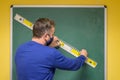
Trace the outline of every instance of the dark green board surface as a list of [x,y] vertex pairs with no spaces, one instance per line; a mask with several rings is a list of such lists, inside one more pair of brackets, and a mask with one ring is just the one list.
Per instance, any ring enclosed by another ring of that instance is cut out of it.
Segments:
[[[83,48],[87,49],[88,53],[89,53],[88,55],[91,59],[95,60],[98,64],[96,68],[93,68],[89,66],[86,64],[80,69],[77,71],[70,71],[58,70],[57,68],[54,78],[54,80],[104,80],[105,76],[105,52],[104,54],[105,46],[104,38],[105,36],[105,24],[104,17],[105,17],[104,13],[105,9],[104,7],[96,8],[92,7],[90,8],[84,7],[86,8],[80,7],[47,7],[49,8],[41,7],[12,7],[12,16],[13,14],[12,21],[12,44],[12,67],[12,73],[11,71],[12,76],[12,80],[16,80],[16,72],[15,68],[14,59],[15,52],[18,46],[32,39],[32,31],[25,26],[18,22],[13,19],[17,12],[17,14],[19,14],[28,20],[34,23],[36,19],[46,17],[54,20],[56,24],[56,30],[55,35],[57,36],[64,41],[68,43],[76,48],[80,50]],[[75,57],[65,51],[61,49],[59,49],[64,55],[71,58],[75,58]]]

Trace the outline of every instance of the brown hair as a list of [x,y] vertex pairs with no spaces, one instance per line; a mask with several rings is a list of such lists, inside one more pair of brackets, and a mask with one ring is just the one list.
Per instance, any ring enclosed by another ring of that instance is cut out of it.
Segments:
[[49,33],[52,27],[56,26],[55,25],[54,21],[47,18],[40,18],[34,23],[33,28],[33,37],[41,38],[39,37],[42,37],[47,31]]

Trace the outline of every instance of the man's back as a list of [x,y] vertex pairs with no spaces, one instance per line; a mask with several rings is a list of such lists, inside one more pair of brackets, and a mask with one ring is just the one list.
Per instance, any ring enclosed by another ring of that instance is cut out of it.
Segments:
[[53,80],[49,78],[52,78],[55,70],[55,68],[51,66],[53,66],[52,59],[52,57],[54,49],[52,49],[46,46],[44,46],[35,42],[31,41],[27,43],[26,43],[18,48],[18,49],[16,53],[15,59],[16,65],[17,70],[18,80],[49,80],[47,79]]

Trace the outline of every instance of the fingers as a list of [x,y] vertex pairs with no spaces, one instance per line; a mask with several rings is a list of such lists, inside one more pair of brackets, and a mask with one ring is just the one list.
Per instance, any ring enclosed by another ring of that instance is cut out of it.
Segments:
[[52,42],[49,46],[52,47],[56,47],[60,46],[59,39],[57,36],[54,36],[54,38]]
[[56,36],[54,36],[54,42],[58,43],[56,44],[59,45],[60,45],[59,38]]
[[83,49],[80,51],[81,55],[82,55],[86,57],[87,57],[88,53],[87,54],[87,50]]
[[59,38],[56,36],[54,36],[54,41],[59,41]]

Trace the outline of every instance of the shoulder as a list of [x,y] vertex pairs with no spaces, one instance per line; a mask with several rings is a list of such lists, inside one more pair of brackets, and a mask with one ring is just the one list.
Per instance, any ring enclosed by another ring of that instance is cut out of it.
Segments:
[[54,48],[48,46],[44,46],[46,49],[47,50],[52,53],[58,52],[58,50]]
[[50,48],[51,52],[51,54],[50,52],[51,56],[54,56],[52,57],[57,58],[64,57],[64,56],[58,49],[54,48]]

